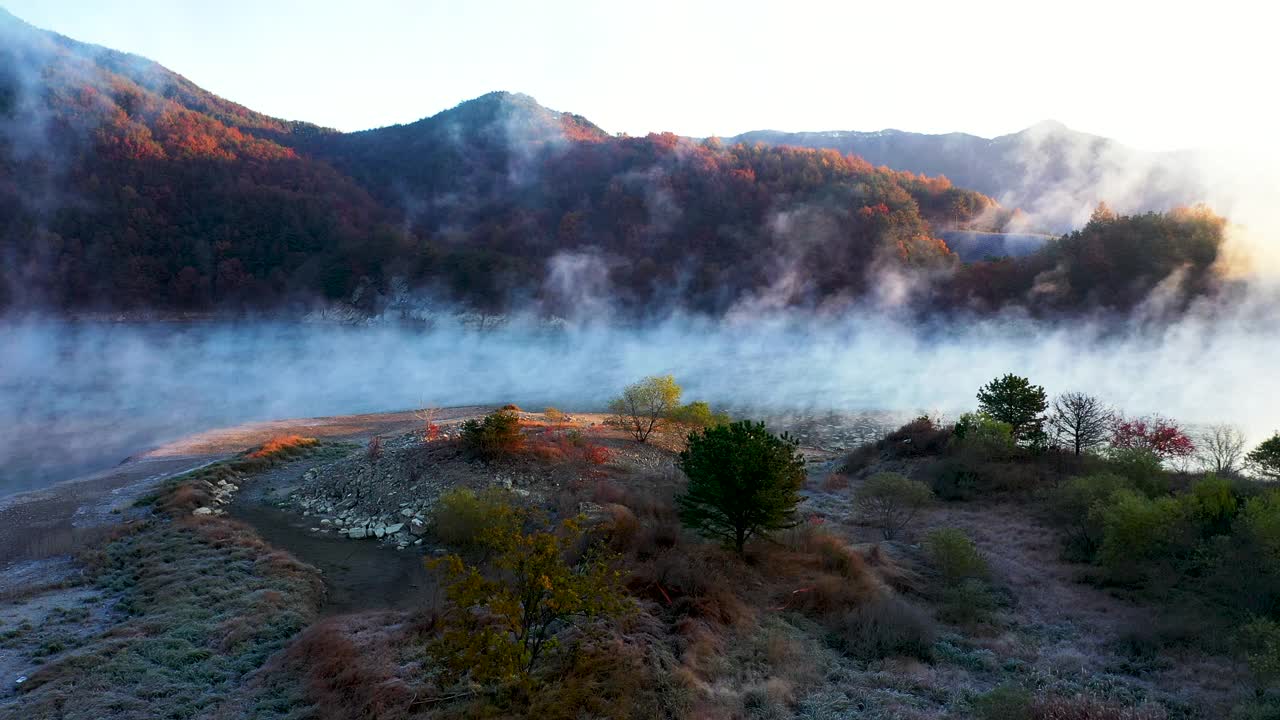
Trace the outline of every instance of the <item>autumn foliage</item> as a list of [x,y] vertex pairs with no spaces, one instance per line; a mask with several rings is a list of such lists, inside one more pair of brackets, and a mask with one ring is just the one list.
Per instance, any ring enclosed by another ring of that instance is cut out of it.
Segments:
[[1195,452],[1194,442],[1172,421],[1158,417],[1131,420],[1120,420],[1115,426],[1110,444],[1115,448],[1127,450],[1146,450],[1163,459],[1188,457]]

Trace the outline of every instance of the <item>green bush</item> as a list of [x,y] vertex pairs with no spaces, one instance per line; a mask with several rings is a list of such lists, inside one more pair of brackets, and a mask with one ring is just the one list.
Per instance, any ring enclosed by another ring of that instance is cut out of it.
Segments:
[[1049,492],[1047,499],[1050,514],[1054,521],[1066,529],[1066,542],[1070,556],[1082,560],[1091,560],[1103,539],[1103,530],[1095,515],[1091,513],[1093,508],[1106,501],[1118,490],[1134,490],[1132,482],[1120,475],[1109,473],[1099,473],[1091,475],[1070,478],[1060,486]]
[[933,498],[933,493],[927,485],[897,473],[881,472],[869,478],[857,489],[855,499],[860,515],[881,529],[885,539],[894,539]]
[[951,528],[942,528],[930,532],[926,537],[924,545],[930,560],[946,583],[956,583],[969,578],[984,579],[988,573],[987,563],[970,538],[962,530]]
[[1237,639],[1254,680],[1255,693],[1260,697],[1280,679],[1280,624],[1269,618],[1257,617],[1242,627],[1237,634]]
[[469,488],[456,488],[445,493],[441,496],[433,510],[433,531],[437,538],[449,546],[463,550],[471,550],[482,546],[483,534],[506,521],[507,495],[498,489],[477,493]]
[[1181,497],[1188,516],[1198,527],[1203,537],[1229,534],[1239,509],[1239,502],[1233,483],[1227,479],[1210,474],[1193,483],[1189,493]]
[[929,473],[930,485],[938,498],[948,501],[963,501],[972,499],[979,494],[980,487],[984,484],[981,473],[974,465],[962,460],[947,460],[936,464]]
[[1004,459],[1013,455],[1016,450],[1012,427],[1009,423],[1000,421],[985,413],[967,413],[961,416],[955,426],[953,434],[954,442],[968,454],[985,459]]
[[996,608],[996,601],[987,582],[978,578],[967,578],[957,583],[947,585],[938,593],[938,618],[945,622],[961,625],[969,625],[988,621]]
[[1280,563],[1276,558],[1280,558],[1280,491],[1273,490],[1249,499],[1245,505],[1240,517],[1240,528],[1246,540],[1256,547],[1262,556],[1270,560],[1269,567],[1275,570]]
[[524,437],[520,429],[519,418],[513,411],[500,410],[486,416],[483,420],[470,419],[462,424],[461,429],[463,446],[472,456],[487,461],[499,459],[519,451],[524,446]]
[[704,430],[708,428],[729,424],[732,420],[726,412],[714,412],[709,404],[703,401],[695,401],[677,407],[670,411],[668,418],[670,422],[688,431]]
[[1187,547],[1185,511],[1181,503],[1172,497],[1150,498],[1130,490],[1119,490],[1107,502],[1096,505],[1091,512],[1091,521],[1100,523],[1103,530],[1103,538],[1098,554],[1098,559],[1116,581],[1137,581],[1151,575],[1158,568],[1176,564]]
[[972,702],[973,716],[979,720],[1030,720],[1034,697],[1030,691],[1014,685],[1002,685],[978,696]]
[[1169,494],[1170,486],[1168,475],[1159,456],[1146,448],[1112,448],[1108,453],[1108,464],[1112,472],[1125,478],[1137,489],[1149,497],[1157,497]]
[[1280,703],[1270,699],[1256,699],[1239,704],[1232,708],[1230,720],[1280,720]]

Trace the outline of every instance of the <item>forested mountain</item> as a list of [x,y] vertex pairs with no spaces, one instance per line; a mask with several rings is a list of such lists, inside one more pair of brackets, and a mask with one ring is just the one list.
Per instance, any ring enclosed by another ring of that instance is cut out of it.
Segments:
[[1075,131],[1051,120],[1014,133],[989,139],[962,133],[934,135],[891,130],[872,132],[841,131],[807,132],[751,131],[726,140],[730,143],[758,143],[824,149],[859,155],[871,163],[933,175],[944,175],[959,185],[987,194],[1006,206],[1020,208],[1028,213],[1029,225],[1022,230],[1063,231],[1079,226],[1099,202],[1107,202],[1121,212],[1138,213],[1197,203],[1205,197],[1205,189],[1193,167],[1191,155],[1181,152],[1152,153],[1135,150],[1109,139]]
[[[752,307],[814,306],[873,294],[885,273],[919,273],[950,306],[984,308],[1039,301],[1026,287],[1060,261],[1052,248],[1015,261],[964,266],[941,238],[948,231],[1001,230],[1019,218],[986,195],[955,186],[945,177],[894,170],[838,150],[686,139],[669,134],[612,136],[580,116],[548,110],[526,95],[491,93],[415,123],[348,134],[268,117],[212,95],[151,61],[42,32],[0,11],[0,308],[193,310],[277,309],[337,301],[371,312],[406,291],[487,311],[526,306],[557,314],[573,313],[586,296],[629,314],[679,309],[719,314],[747,302]],[[1052,305],[1060,309],[1112,300],[1078,278]],[[1164,278],[1138,271],[1138,292]],[[1007,280],[974,287],[983,271]],[[1106,244],[1089,250],[1107,257],[1117,245]]]

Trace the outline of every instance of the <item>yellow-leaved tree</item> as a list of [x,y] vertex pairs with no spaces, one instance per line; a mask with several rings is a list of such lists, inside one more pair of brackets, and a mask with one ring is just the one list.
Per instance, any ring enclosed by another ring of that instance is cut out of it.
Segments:
[[559,631],[588,618],[616,618],[630,606],[622,590],[622,577],[616,566],[616,557],[595,546],[580,551],[583,535],[577,520],[568,519],[552,527],[538,512],[505,504],[494,509],[495,518],[480,531],[477,543],[489,558],[483,565],[471,565],[455,554],[428,563],[445,574],[449,607],[442,619],[442,631],[428,651],[453,680],[465,677],[484,685],[528,682],[541,659],[556,646]]

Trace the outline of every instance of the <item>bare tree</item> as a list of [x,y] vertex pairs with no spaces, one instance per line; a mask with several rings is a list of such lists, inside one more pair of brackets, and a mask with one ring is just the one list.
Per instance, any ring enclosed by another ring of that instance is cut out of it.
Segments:
[[1197,444],[1197,455],[1203,469],[1223,475],[1230,475],[1236,473],[1244,456],[1245,438],[1243,432],[1236,426],[1226,424],[1212,425],[1202,433]]
[[1098,447],[1110,437],[1115,417],[1115,413],[1097,398],[1081,392],[1068,392],[1056,397],[1051,404],[1048,422],[1050,431],[1055,440],[1072,449],[1076,455],[1080,455],[1083,451]]

